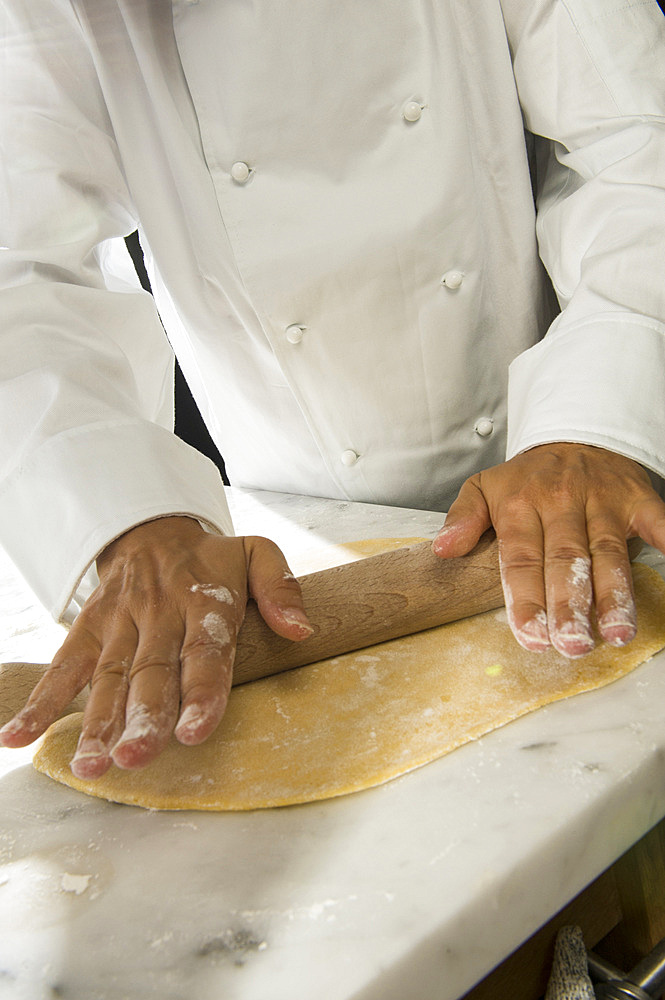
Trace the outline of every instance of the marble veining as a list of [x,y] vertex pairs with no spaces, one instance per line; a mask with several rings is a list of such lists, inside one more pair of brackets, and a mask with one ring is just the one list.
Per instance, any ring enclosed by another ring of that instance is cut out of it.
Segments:
[[[220,1000],[455,1000],[665,814],[663,707],[665,703],[665,656],[661,654],[629,676],[605,689],[544,708],[384,786],[328,802],[242,814],[160,813],[107,803],[57,785],[30,767],[31,751],[0,751],[0,998],[31,1000],[60,997],[72,1000]],[[281,544],[290,560],[319,543],[382,535],[435,535],[442,514],[229,490],[238,531],[267,534]],[[0,659],[49,659],[61,635],[37,608],[8,565],[2,565],[0,591],[4,630],[0,635]],[[647,552],[646,559],[661,568],[665,560]]]

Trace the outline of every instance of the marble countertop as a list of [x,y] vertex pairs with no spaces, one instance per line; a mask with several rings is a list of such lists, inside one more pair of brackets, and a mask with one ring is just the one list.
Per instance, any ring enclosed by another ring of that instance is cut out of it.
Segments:
[[[33,771],[29,751],[0,750],[0,997],[16,1000],[62,997],[71,1000],[312,1000],[455,1000],[665,815],[665,654],[659,654],[631,675],[602,690],[541,709],[429,765],[378,788],[323,803],[240,814],[160,813],[111,804],[76,793]],[[392,535],[434,535],[442,519],[440,514],[229,489],[237,530],[273,536],[291,559],[323,542]],[[0,565],[0,660],[49,660],[60,640],[60,630],[48,621],[7,564]],[[662,570],[665,560],[649,552],[644,558]]]

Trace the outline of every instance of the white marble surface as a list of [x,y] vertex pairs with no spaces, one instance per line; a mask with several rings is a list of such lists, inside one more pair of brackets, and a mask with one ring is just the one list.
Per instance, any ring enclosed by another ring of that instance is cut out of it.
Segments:
[[[60,786],[32,770],[27,753],[0,750],[0,998],[94,1000],[313,1000],[455,1000],[665,814],[665,655],[660,654],[630,676],[605,689],[545,708],[383,787],[324,803],[242,814],[158,813],[105,803]],[[433,534],[442,518],[439,514],[231,491],[239,531],[268,534],[281,543],[290,558],[322,541],[386,535]],[[47,659],[58,644],[58,631],[35,612],[30,599],[5,567],[0,600],[5,616],[0,642],[0,659]]]

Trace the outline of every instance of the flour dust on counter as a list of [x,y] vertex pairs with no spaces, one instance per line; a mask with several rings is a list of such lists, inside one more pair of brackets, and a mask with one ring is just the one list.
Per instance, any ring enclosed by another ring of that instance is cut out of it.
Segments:
[[[622,650],[600,642],[591,654],[572,661],[554,651],[531,653],[517,645],[507,624],[505,611],[494,611],[233,688],[225,717],[215,733],[200,747],[183,747],[174,738],[158,760],[138,772],[113,768],[93,782],[74,777],[69,766],[80,732],[82,714],[70,715],[51,726],[34,758],[35,767],[55,780],[93,796],[153,809],[246,810],[283,806],[336,797],[372,787],[413,770],[525,714],[550,703],[601,687],[625,675],[665,646],[665,584],[657,572],[640,564],[634,566],[634,584],[638,610],[638,636]],[[322,553],[314,569],[411,543],[412,539],[379,539]]]

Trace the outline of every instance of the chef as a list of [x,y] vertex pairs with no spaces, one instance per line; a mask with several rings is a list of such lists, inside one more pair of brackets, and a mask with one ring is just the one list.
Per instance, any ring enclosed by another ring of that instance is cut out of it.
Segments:
[[[500,539],[503,582],[511,627],[522,646],[580,657],[592,648],[591,613],[604,639],[620,647],[636,633],[626,541],[636,535],[665,552],[665,507],[658,493],[665,467],[665,21],[654,0],[432,0],[241,2],[193,0],[6,0],[4,5],[0,288],[1,521],[4,545],[44,605],[72,629],[26,707],[0,734],[3,746],[22,746],[35,739],[90,679],[92,687],[73,771],[94,779],[109,767],[140,768],[158,755],[173,732],[183,745],[203,742],[222,718],[230,683],[234,642],[249,594],[275,632],[297,642],[311,633],[299,591],[277,546],[262,537],[235,538],[217,469],[172,434],[172,359],[176,354],[235,486],[450,511],[433,549],[444,559],[467,553],[491,525]],[[155,299],[140,289],[121,239],[138,225]]]

